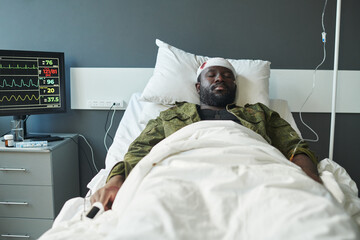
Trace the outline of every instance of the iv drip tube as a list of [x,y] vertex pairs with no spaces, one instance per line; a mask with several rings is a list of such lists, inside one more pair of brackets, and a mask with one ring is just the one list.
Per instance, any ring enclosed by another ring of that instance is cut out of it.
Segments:
[[340,27],[341,3],[341,0],[337,0],[336,22],[335,42],[334,55],[334,62],[333,81],[332,98],[331,119],[330,135],[329,152],[329,159],[333,160],[334,140],[335,125],[336,105],[336,92],[337,88],[338,68],[339,49]]

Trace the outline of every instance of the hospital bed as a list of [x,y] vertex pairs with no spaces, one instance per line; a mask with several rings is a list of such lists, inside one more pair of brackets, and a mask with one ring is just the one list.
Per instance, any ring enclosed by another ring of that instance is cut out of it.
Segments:
[[[360,201],[356,184],[340,165],[329,159],[322,159],[317,167],[324,184],[320,184],[311,179],[296,165],[287,160],[278,150],[270,145],[260,136],[247,128],[230,121],[203,121],[184,127],[156,145],[153,149],[133,170],[119,191],[111,209],[92,219],[86,218],[85,214],[91,208],[89,198],[76,198],[68,200],[56,219],[52,228],[39,239],[212,239],[360,239]],[[145,99],[147,88],[144,92],[133,94],[117,130],[114,140],[105,159],[105,167],[88,183],[89,195],[104,185],[107,177],[114,164],[123,159],[129,145],[145,127],[147,122],[169,107],[168,102]],[[267,105],[281,115],[301,135],[285,100],[275,99],[268,99]]]

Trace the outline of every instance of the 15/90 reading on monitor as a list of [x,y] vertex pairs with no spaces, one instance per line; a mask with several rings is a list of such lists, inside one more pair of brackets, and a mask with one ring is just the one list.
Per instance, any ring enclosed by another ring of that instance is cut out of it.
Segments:
[[0,50],[0,116],[8,115],[21,116],[33,114],[65,112],[65,85],[64,62],[64,54],[59,52],[47,52]]

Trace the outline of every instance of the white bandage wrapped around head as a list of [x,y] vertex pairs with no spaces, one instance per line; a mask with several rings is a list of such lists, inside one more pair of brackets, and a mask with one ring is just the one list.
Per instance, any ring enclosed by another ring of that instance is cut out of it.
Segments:
[[219,66],[224,67],[229,69],[233,72],[235,79],[237,76],[236,72],[235,70],[231,63],[227,60],[226,59],[217,57],[218,58],[211,58],[209,59],[200,66],[197,71],[197,78],[198,78],[202,71],[207,68],[210,67],[215,66]]

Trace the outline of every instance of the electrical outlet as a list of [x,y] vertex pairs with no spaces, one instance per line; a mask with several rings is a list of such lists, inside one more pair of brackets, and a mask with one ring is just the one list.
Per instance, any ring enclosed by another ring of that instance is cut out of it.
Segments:
[[123,100],[113,100],[115,101],[107,100],[89,100],[88,103],[89,107],[93,109],[98,109],[109,110],[110,108],[113,109],[125,109],[125,104]]

